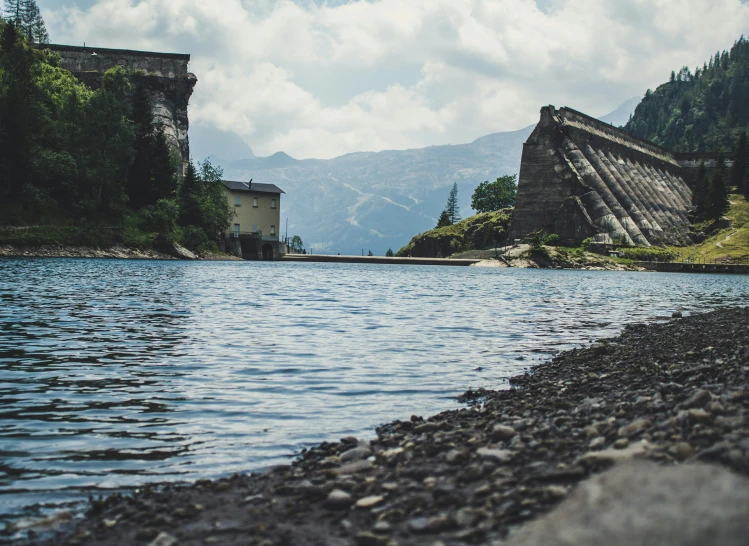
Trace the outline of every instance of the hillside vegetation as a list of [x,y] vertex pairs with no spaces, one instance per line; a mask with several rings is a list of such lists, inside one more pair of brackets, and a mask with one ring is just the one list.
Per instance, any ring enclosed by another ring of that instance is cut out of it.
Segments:
[[465,219],[453,225],[441,227],[422,233],[412,238],[410,242],[399,250],[396,255],[403,257],[448,257],[456,253],[468,250],[484,249],[501,243],[506,239],[512,216],[512,209],[503,209],[498,211],[479,214]]
[[0,227],[0,243],[16,245],[60,244],[64,245],[107,246],[118,244],[140,247],[166,247],[175,240],[192,249],[208,250],[214,248],[217,234],[228,227],[233,212],[219,183],[221,172],[206,161],[197,169],[190,165],[182,177],[182,157],[169,146],[163,127],[155,122],[148,90],[130,83],[133,75],[118,65],[103,74],[100,88],[92,89],[79,82],[72,73],[62,68],[59,56],[48,50],[36,47],[14,23],[0,19]]
[[686,67],[672,74],[669,82],[661,85],[654,91],[648,91],[624,129],[635,135],[675,151],[687,152],[700,151],[713,151],[719,148],[726,150],[732,149],[739,132],[749,127],[749,41],[742,36],[729,51],[718,52],[707,62],[693,71]]

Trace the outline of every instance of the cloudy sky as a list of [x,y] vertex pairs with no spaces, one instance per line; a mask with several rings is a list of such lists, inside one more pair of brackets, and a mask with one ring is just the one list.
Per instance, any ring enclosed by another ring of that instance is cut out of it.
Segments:
[[327,158],[353,151],[372,151],[466,142],[490,133],[518,129],[535,122],[542,104],[566,105],[599,116],[664,81],[672,69],[701,64],[712,52],[729,47],[742,33],[749,34],[749,3],[743,0],[176,0],[38,0],[53,43],[192,53],[191,69],[200,79],[190,104],[191,131],[212,128],[235,132],[260,156],[282,150],[297,158]]

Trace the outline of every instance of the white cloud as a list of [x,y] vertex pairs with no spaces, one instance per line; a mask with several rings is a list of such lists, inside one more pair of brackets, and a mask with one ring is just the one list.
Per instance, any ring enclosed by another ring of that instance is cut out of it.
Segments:
[[[545,3],[542,11],[533,0],[383,0],[339,3],[281,0],[220,0],[99,0],[82,10],[71,0],[69,7],[42,8],[52,39],[57,42],[192,53],[191,68],[199,78],[189,113],[194,126],[211,126],[236,132],[262,156],[282,149],[294,157],[329,157],[352,151],[390,149],[469,140],[492,132],[516,129],[534,122],[542,104],[565,104],[600,116],[628,98],[662,82],[673,68],[699,65],[715,50],[727,48],[741,33],[749,30],[749,6],[739,0],[561,0]],[[342,95],[340,89],[357,89],[357,81],[366,81],[370,88]]]

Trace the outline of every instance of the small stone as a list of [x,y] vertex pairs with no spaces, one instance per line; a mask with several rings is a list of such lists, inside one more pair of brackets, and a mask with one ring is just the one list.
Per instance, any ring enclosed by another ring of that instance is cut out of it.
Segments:
[[672,445],[668,448],[668,452],[676,459],[680,461],[686,460],[692,456],[694,452],[690,444],[686,442],[679,442]]
[[711,401],[706,407],[706,408],[710,413],[719,415],[724,413],[725,410],[724,407],[720,402],[716,401]]
[[399,486],[398,483],[392,482],[386,482],[382,484],[381,483],[381,488],[386,491],[390,491],[390,492],[398,490]]
[[460,463],[464,461],[466,457],[466,451],[455,449],[449,451],[446,455],[446,460],[448,464],[455,465]]
[[368,460],[359,460],[354,462],[346,464],[338,468],[333,469],[332,472],[335,475],[344,475],[353,474],[371,469],[373,467],[373,463]]
[[474,525],[480,518],[482,516],[483,512],[473,508],[465,507],[458,510],[455,517],[456,519],[456,523],[461,527],[470,527]]
[[685,402],[684,401],[683,407],[687,409],[694,408],[703,408],[712,400],[712,396],[710,392],[704,389],[700,389],[695,393]]
[[597,450],[602,449],[605,445],[606,441],[604,437],[599,436],[595,438],[589,443],[589,449],[592,450]]
[[415,533],[435,533],[447,530],[453,528],[455,525],[455,521],[445,515],[442,515],[429,518],[421,517],[409,520],[408,525],[409,530]]
[[708,423],[712,420],[710,416],[704,409],[690,409],[687,413],[690,418],[699,423]]
[[343,529],[347,531],[351,529],[352,525],[352,524],[349,520],[345,519],[341,521],[340,524]]
[[621,438],[625,438],[629,437],[634,436],[640,433],[651,425],[651,421],[647,419],[638,419],[625,426],[621,427],[618,431],[618,436]]
[[336,489],[330,492],[326,500],[326,505],[331,508],[336,509],[340,509],[349,507],[354,502],[352,497],[347,493],[339,489]]
[[614,448],[620,450],[625,448],[629,446],[629,440],[626,438],[618,438],[614,443]]
[[374,533],[381,534],[388,534],[392,531],[392,526],[385,520],[376,522],[372,529]]
[[368,509],[373,507],[381,503],[385,498],[381,496],[369,496],[358,500],[355,507],[363,509]]
[[414,434],[420,434],[434,431],[439,429],[439,425],[437,423],[429,422],[414,427]]
[[177,539],[173,536],[165,532],[160,532],[156,537],[156,538],[149,543],[148,546],[173,546],[177,544]]
[[556,485],[551,485],[544,488],[543,492],[546,497],[550,499],[557,499],[565,497],[567,494],[567,490],[565,487]]
[[492,441],[497,442],[505,441],[510,439],[516,435],[516,431],[512,427],[505,425],[500,424],[496,424],[493,428],[491,433],[491,437]]
[[106,519],[106,517],[103,521],[104,526],[108,528],[110,528],[114,527],[117,523],[118,520],[116,519]]
[[513,453],[508,450],[497,449],[491,448],[479,448],[477,451],[477,455],[483,460],[492,462],[500,464],[507,461],[512,457]]
[[340,456],[341,461],[345,463],[357,461],[369,457],[372,453],[370,449],[364,446],[360,446],[344,452]]
[[355,544],[358,546],[386,546],[388,543],[388,538],[383,536],[378,536],[370,532],[359,532],[355,537]]

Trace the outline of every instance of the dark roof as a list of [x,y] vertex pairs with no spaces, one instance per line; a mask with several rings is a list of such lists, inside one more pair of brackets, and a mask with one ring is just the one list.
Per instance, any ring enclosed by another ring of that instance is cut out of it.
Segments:
[[221,181],[227,188],[233,191],[242,191],[262,193],[266,193],[281,194],[285,192],[273,184],[269,184],[252,182],[250,186],[248,183],[235,181]]
[[49,49],[55,51],[82,52],[99,51],[105,54],[116,55],[118,54],[123,55],[145,57],[154,57],[190,61],[190,54],[158,52],[118,49],[96,47],[88,46],[84,47],[59,44],[44,44],[37,46],[43,49]]

